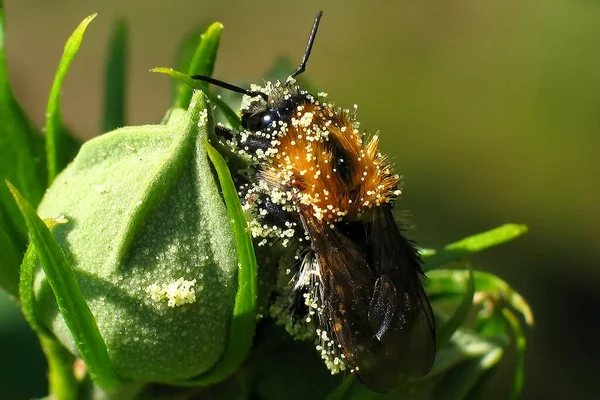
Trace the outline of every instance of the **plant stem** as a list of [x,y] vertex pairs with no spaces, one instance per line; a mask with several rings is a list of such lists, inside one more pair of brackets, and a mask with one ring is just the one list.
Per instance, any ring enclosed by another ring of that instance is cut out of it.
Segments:
[[104,390],[98,386],[94,384],[89,392],[84,397],[93,400],[129,400],[136,399],[140,393],[144,388],[146,383],[142,382],[132,381],[124,383],[118,390],[108,392]]
[[40,343],[48,361],[48,367],[49,393],[57,400],[76,400],[78,396],[78,383],[74,375],[73,364],[76,358],[70,353],[55,339],[42,334],[39,337]]

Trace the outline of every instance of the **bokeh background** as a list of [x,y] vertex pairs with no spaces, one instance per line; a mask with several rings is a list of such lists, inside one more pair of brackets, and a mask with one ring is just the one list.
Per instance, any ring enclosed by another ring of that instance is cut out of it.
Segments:
[[[416,227],[412,236],[429,248],[508,222],[526,223],[531,228],[528,236],[475,257],[477,268],[493,271],[512,284],[531,303],[538,323],[530,332],[524,398],[596,399],[600,296],[600,206],[600,46],[600,2],[576,0],[453,0],[374,2],[333,0],[325,2],[239,1],[207,1],[195,0],[153,1],[5,0],[7,23],[6,51],[15,94],[36,126],[42,127],[46,99],[66,38],[84,17],[96,11],[100,16],[92,23],[64,85],[62,106],[66,122],[83,139],[100,133],[104,63],[111,26],[119,16],[127,19],[131,33],[129,74],[128,121],[132,125],[158,122],[170,104],[170,78],[148,72],[149,67],[172,66],[177,45],[187,32],[204,22],[218,20],[225,24],[215,76],[230,81],[257,81],[280,54],[299,61],[314,14],[322,7],[325,13],[306,76],[340,105],[359,104],[359,118],[369,132],[380,130],[384,151],[392,155],[405,180],[405,195],[400,207],[411,210]],[[21,399],[45,394],[43,358],[35,339],[12,304],[0,298],[0,399]],[[506,398],[501,375],[488,398]]]

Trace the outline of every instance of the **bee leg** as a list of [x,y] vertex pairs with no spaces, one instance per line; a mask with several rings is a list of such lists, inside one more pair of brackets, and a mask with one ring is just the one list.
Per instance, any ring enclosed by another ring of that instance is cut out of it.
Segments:
[[256,156],[260,149],[260,153],[264,153],[272,146],[269,139],[259,137],[252,135],[248,135],[244,140],[239,142],[238,145],[239,147],[252,156]]
[[260,218],[261,222],[274,226],[282,231],[282,238],[292,236],[301,240],[304,236],[302,226],[299,220],[290,212],[285,210],[282,205],[274,203],[269,199],[263,199],[259,207],[259,210],[264,210]]
[[217,136],[226,140],[227,141],[232,141],[237,132],[230,128],[228,128],[224,126],[220,123],[218,123],[215,127],[215,132]]
[[256,155],[257,151],[260,150],[263,152],[267,151],[271,146],[271,140],[269,139],[250,134],[242,140],[242,136],[239,132],[221,125],[217,125],[215,128],[215,134],[229,142],[235,142],[238,149],[252,156]]

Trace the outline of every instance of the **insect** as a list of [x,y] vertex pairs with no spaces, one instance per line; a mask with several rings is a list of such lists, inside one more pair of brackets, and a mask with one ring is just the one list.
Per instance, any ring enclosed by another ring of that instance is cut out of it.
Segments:
[[240,153],[248,155],[254,164],[255,178],[240,189],[243,204],[253,215],[251,226],[254,236],[263,238],[262,243],[274,238],[298,248],[299,268],[291,288],[303,299],[310,319],[317,320],[318,349],[333,372],[349,368],[368,387],[376,391],[388,391],[395,385],[400,374],[422,377],[430,370],[436,353],[435,326],[432,310],[421,281],[424,276],[417,250],[403,235],[392,213],[392,206],[400,193],[400,177],[393,173],[387,158],[378,151],[378,135],[369,136],[360,133],[355,113],[337,108],[331,103],[300,88],[294,79],[304,71],[312,49],[322,14],[318,12],[300,65],[285,82],[267,83],[262,87],[254,86],[246,89],[209,77],[197,75],[192,77],[245,95],[241,109],[242,130],[238,133],[219,125],[217,133]]

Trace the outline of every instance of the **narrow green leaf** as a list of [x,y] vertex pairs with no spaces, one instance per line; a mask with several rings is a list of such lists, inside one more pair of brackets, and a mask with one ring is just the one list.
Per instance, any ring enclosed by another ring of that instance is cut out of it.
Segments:
[[[533,314],[530,307],[523,297],[509,286],[506,282],[494,275],[486,272],[478,271],[474,271],[475,283],[475,288],[477,292],[483,292],[489,296],[493,296],[506,302],[521,314],[528,325],[533,326],[534,322]],[[429,271],[427,275],[429,280],[428,288],[428,294],[434,298],[444,298],[455,297],[463,293],[458,289],[454,283],[457,272],[456,270],[441,269]]]
[[518,399],[521,395],[524,383],[525,369],[525,356],[527,344],[525,336],[521,328],[521,325],[517,317],[508,309],[503,309],[502,311],[505,318],[512,330],[515,338],[516,351],[517,355],[517,362],[513,385],[510,398],[514,400]]
[[[24,256],[21,264],[20,271],[19,287],[18,288],[22,311],[26,320],[34,331],[40,335],[44,335],[50,337],[52,336],[42,324],[37,312],[36,299],[34,289],[34,284],[36,269],[39,261],[34,244],[30,243]],[[68,222],[65,218],[55,218],[53,219],[48,219],[44,221],[50,231],[56,225]]]
[[451,370],[462,364],[466,361],[485,356],[485,355],[500,350],[509,345],[510,341],[508,335],[501,335],[493,337],[484,337],[466,329],[461,328],[455,332],[446,346],[440,349],[437,355],[433,368],[424,379],[425,381],[439,378]]
[[469,255],[512,240],[526,233],[528,229],[526,225],[511,224],[507,224],[497,228],[465,238],[457,242],[447,245],[439,251],[433,251],[429,250],[421,252],[425,265],[425,269],[427,270],[441,266]]
[[216,105],[232,128],[238,131],[241,127],[241,120],[237,113],[224,101],[222,100],[220,96],[216,95],[210,91],[206,91],[207,95],[212,103]]
[[455,271],[452,282],[454,284],[460,284],[464,293],[462,300],[452,316],[437,330],[437,343],[438,349],[443,348],[458,328],[463,325],[473,305],[473,298],[475,291],[475,283],[472,265],[467,263],[467,271]]
[[[193,58],[197,49],[203,33],[206,31],[210,23],[203,23],[185,35],[185,36],[177,48],[175,59],[175,69],[179,71],[185,71],[189,70]],[[181,83],[177,81],[173,81],[173,105],[176,101],[179,94]]]
[[490,371],[498,364],[502,357],[503,353],[503,349],[497,348],[478,358],[459,364],[443,376],[431,398],[438,400],[460,400],[470,398],[468,397],[481,380],[485,378]]
[[60,105],[62,87],[65,77],[74,58],[78,51],[86,29],[90,22],[95,18],[96,14],[93,14],[82,21],[67,41],[51,88],[47,106],[45,130],[46,134],[46,151],[48,175],[48,180],[49,184],[53,181],[56,176],[66,165],[69,161],[68,156],[69,151],[68,146],[69,136],[62,120]]
[[16,299],[18,298],[18,293],[19,271],[18,267],[22,254],[18,246],[14,243],[13,239],[1,222],[0,224],[0,288],[4,289],[9,295]]
[[63,252],[50,231],[31,206],[11,183],[7,181],[7,185],[15,200],[24,218],[31,235],[32,242],[34,245],[47,279],[54,293],[60,311],[73,337],[82,358],[95,382],[100,386],[106,389],[118,388],[120,383],[115,373],[104,341],[98,329],[94,318],[81,292],[74,273]]
[[236,243],[236,250],[238,257],[238,286],[230,331],[229,342],[223,356],[217,365],[210,371],[197,379],[184,382],[177,382],[177,384],[196,386],[213,384],[224,380],[236,371],[245,359],[252,346],[256,325],[256,309],[258,292],[257,287],[257,267],[252,238],[247,229],[246,218],[226,162],[216,149],[206,142],[206,148],[210,159],[217,173],[227,208],[228,215],[231,219]]
[[[42,197],[45,186],[45,179],[40,160],[36,152],[36,134],[13,94],[9,80],[5,52],[5,26],[3,1],[0,0],[0,141],[0,180],[9,179],[20,187],[25,195],[37,206]],[[27,241],[27,229],[17,207],[5,185],[0,185],[0,223],[3,231],[13,245],[9,251],[23,254]],[[5,258],[0,265],[0,268],[8,268],[13,271],[18,270],[20,259],[17,263],[5,264],[9,260]],[[1,248],[5,249],[6,241]]]
[[488,302],[490,299],[480,295],[476,302],[483,306],[477,314],[474,326],[474,330],[480,335],[485,336],[489,336],[504,335],[509,336],[509,328],[506,320],[501,310],[495,307]]
[[[215,63],[223,25],[219,22],[215,22],[209,26],[205,33],[201,36],[195,53],[191,60],[188,71],[188,75],[193,75],[198,74],[207,76],[211,76],[213,72]],[[192,96],[192,87],[185,85],[180,85],[179,90],[179,94],[176,101],[175,106],[181,108],[187,108]],[[201,82],[197,88],[202,89],[206,92],[208,87],[207,82]]]
[[126,77],[128,61],[128,28],[125,20],[120,20],[114,25],[110,44],[108,60],[106,65],[105,84],[105,102],[103,124],[103,132],[108,132],[125,125],[126,95]]
[[175,70],[171,68],[160,67],[158,68],[154,68],[149,71],[166,74],[194,89],[203,90],[211,102],[220,108],[227,120],[233,128],[238,128],[241,126],[241,122],[236,112],[231,109],[228,105],[217,96],[208,90],[205,89],[203,82],[192,79],[187,75]]
[[479,271],[475,271],[476,290],[492,294],[501,298],[519,312],[529,326],[533,326],[535,322],[533,313],[528,303],[519,293],[514,290],[504,281],[498,277],[490,273]]
[[34,291],[35,268],[38,260],[34,245],[30,244],[23,258],[20,270],[19,291],[22,312],[26,320],[34,331],[39,334],[44,334],[47,332],[42,326],[36,312],[36,301]]

